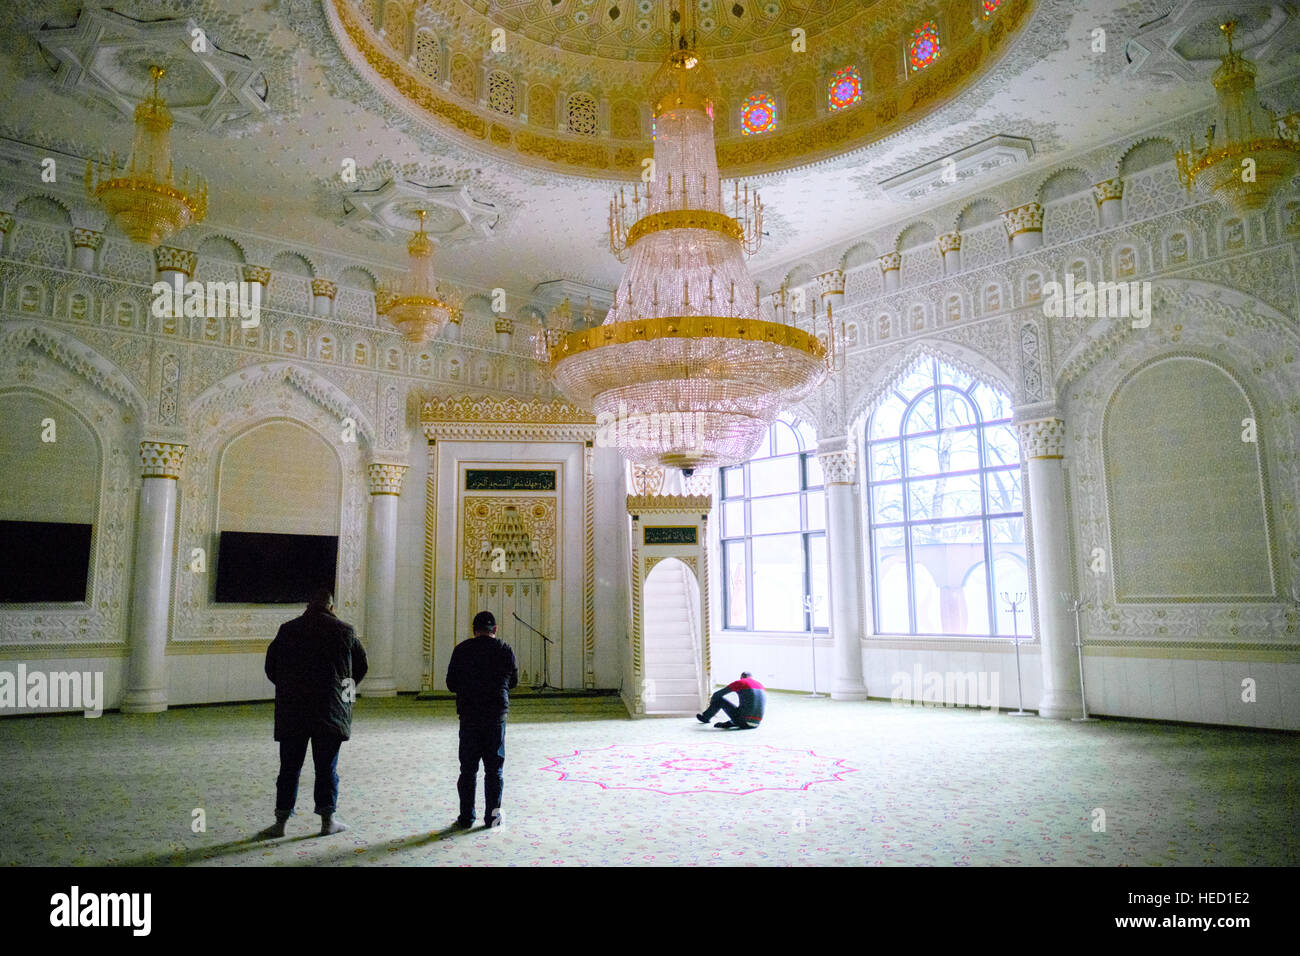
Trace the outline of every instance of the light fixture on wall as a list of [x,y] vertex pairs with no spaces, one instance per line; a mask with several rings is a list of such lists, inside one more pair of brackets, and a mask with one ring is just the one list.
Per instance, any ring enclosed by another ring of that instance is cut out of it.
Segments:
[[610,250],[629,262],[603,324],[573,331],[554,325],[537,335],[557,388],[574,403],[592,408],[602,426],[600,436],[635,464],[656,464],[688,470],[747,461],[779,413],[811,392],[826,375],[826,349],[817,336],[788,323],[760,319],[758,293],[743,259],[757,250],[763,234],[763,207],[757,193],[737,185],[724,191],[719,177],[713,130],[713,105],[717,82],[694,46],[690,5],[671,34],[674,49],[649,86],[656,131],[652,160],[645,165],[644,186],[634,185],[630,209],[622,188],[609,207]]
[[1217,101],[1215,123],[1208,128],[1203,146],[1190,141],[1187,149],[1177,151],[1176,160],[1179,178],[1190,189],[1198,187],[1204,196],[1216,198],[1228,209],[1242,214],[1263,209],[1279,187],[1290,181],[1300,167],[1300,113],[1292,113],[1280,119],[1260,105],[1255,87],[1256,68],[1233,46],[1234,20],[1220,25],[1229,49],[1212,76]]
[[158,92],[159,81],[166,71],[157,65],[150,68],[153,85],[153,93],[136,106],[134,117],[135,134],[132,153],[128,162],[120,169],[115,152],[109,160],[93,159],[86,166],[86,193],[101,203],[121,229],[132,241],[155,246],[186,226],[203,221],[206,215],[208,198],[206,181],[186,168],[179,184],[175,183],[171,153],[172,116]]
[[395,325],[411,343],[421,344],[427,342],[449,322],[460,322],[459,306],[453,303],[451,291],[440,284],[433,272],[433,242],[424,229],[426,210],[420,209],[415,211],[419,219],[419,228],[408,242],[409,268],[398,289],[394,291],[379,289],[376,294],[376,311]]

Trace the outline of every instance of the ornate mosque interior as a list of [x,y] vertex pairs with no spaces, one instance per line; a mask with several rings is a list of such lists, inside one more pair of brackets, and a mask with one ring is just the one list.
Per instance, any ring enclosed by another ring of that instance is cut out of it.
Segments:
[[[1294,865],[1300,658],[1300,9],[1292,2],[1196,0],[16,0],[0,5],[0,681],[0,809],[30,832],[0,849],[3,863],[344,863],[339,850],[238,843],[266,821],[274,775],[267,645],[323,581],[370,660],[339,769],[359,862]],[[526,835],[409,842],[451,819],[455,721],[445,675],[453,650],[488,609],[519,665],[505,804]],[[691,718],[744,670],[772,691],[757,735],[718,734]],[[140,769],[111,784],[141,819],[111,826],[76,802],[104,754]],[[619,806],[633,819],[573,843],[561,820]],[[207,732],[231,743],[221,774],[209,777],[189,742]],[[1032,814],[1014,827],[996,814],[1006,775]],[[190,783],[151,769],[144,732]],[[421,794],[409,799],[392,791],[419,765]],[[750,855],[729,857],[728,815]],[[176,836],[158,837],[158,820],[182,816]]]

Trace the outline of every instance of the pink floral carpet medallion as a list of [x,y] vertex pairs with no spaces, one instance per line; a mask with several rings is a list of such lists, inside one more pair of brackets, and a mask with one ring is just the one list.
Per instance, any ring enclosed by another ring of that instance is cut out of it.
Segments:
[[814,784],[842,780],[842,775],[855,771],[840,759],[820,756],[809,750],[780,749],[769,745],[741,745],[718,742],[698,743],[660,743],[641,745],[614,745],[596,750],[577,750],[568,755],[548,758],[551,764],[539,769],[557,774],[560,781],[592,783],[604,789],[647,790],[669,795],[709,792],[741,795],[763,790],[806,790]]

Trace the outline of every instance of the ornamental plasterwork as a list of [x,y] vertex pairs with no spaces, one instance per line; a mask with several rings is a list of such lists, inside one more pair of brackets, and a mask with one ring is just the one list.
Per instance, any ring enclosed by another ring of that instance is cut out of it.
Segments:
[[[508,580],[517,576],[555,580],[559,575],[556,549],[558,511],[556,496],[488,496],[466,495],[463,499],[461,579]],[[493,548],[503,548],[507,569],[499,575],[492,570]]]
[[420,402],[420,423],[425,436],[432,441],[454,439],[511,441],[516,440],[543,439],[567,441],[593,441],[596,433],[596,424],[594,416],[559,399],[523,401],[512,397],[502,398],[491,396],[466,396],[457,398],[426,398]]
[[1193,595],[1187,603],[1116,604],[1109,575],[1087,574],[1093,547],[1111,541],[1102,441],[1102,419],[1116,388],[1129,372],[1159,354],[1205,356],[1223,365],[1248,385],[1261,404],[1258,432],[1272,495],[1266,506],[1283,561],[1277,576],[1284,594],[1300,576],[1300,516],[1294,503],[1300,500],[1300,457],[1297,453],[1300,418],[1300,338],[1291,322],[1268,311],[1266,306],[1232,308],[1193,289],[1178,288],[1159,299],[1150,330],[1174,328],[1183,316],[1196,315],[1175,334],[1125,336],[1094,355],[1088,370],[1069,385],[1065,397],[1071,454],[1069,474],[1076,573],[1090,608],[1084,613],[1086,639],[1140,647],[1166,642],[1182,647],[1182,637],[1214,638],[1206,646],[1225,648],[1258,641],[1269,646],[1296,645],[1295,623],[1288,623],[1289,603],[1197,603]]
[[[744,96],[735,91],[778,82],[783,90],[811,84],[815,95],[824,95],[825,57],[859,59],[865,93],[859,106],[789,126],[763,136],[728,136],[720,129],[719,164],[727,175],[782,167],[856,149],[906,127],[975,82],[1004,53],[1035,7],[1033,0],[1007,0],[994,17],[974,29],[964,0],[940,0],[949,29],[944,54],[922,74],[906,78],[901,66],[907,32],[921,19],[935,14],[934,4],[911,1],[897,6],[826,3],[804,9],[804,17],[826,15],[835,26],[802,56],[791,55],[787,18],[779,18],[778,43],[770,50],[724,61],[729,85],[718,105],[728,117]],[[634,139],[617,140],[550,133],[550,119],[526,125],[432,82],[410,65],[405,34],[397,47],[367,22],[354,0],[325,0],[325,15],[345,56],[375,72],[418,112],[461,141],[513,154],[527,163],[543,162],[574,170],[628,175],[640,171],[640,160],[647,147],[644,129]],[[493,69],[506,68],[521,84],[553,86],[558,78],[566,90],[592,90],[612,102],[627,99],[640,104],[641,90],[661,58],[666,43],[646,45],[647,64],[635,67],[627,61],[627,39],[608,61],[599,56],[560,53],[548,43],[531,41],[526,35],[507,34],[506,52],[492,55]],[[468,55],[472,65],[491,49],[492,20],[458,8],[455,25],[442,36],[452,48],[451,64]],[[583,79],[567,82],[562,77],[576,68]],[[560,69],[546,60],[558,56],[567,62]],[[872,45],[868,54],[860,52],[863,37]],[[584,30],[583,48],[590,46],[590,30]],[[815,36],[820,24],[810,22],[809,36]],[[889,64],[871,75],[877,60]]]
[[[344,441],[335,409],[319,403],[330,394],[326,389],[299,389],[290,377],[273,369],[245,380],[240,377],[211,389],[193,411],[193,442],[186,452],[186,481],[177,528],[178,554],[189,555],[194,546],[206,549],[210,564],[216,552],[219,529],[215,526],[219,483],[218,467],[223,449],[252,422],[276,417],[304,424],[337,451],[341,465],[342,499],[339,518],[339,553],[336,597],[340,615],[364,634],[364,577],[365,526],[369,495],[362,441]],[[182,563],[175,574],[173,643],[188,644],[229,640],[263,646],[287,617],[283,609],[227,607],[211,603],[212,574],[192,572]]]
[[130,606],[130,570],[135,542],[135,507],[141,469],[137,433],[139,414],[83,373],[89,369],[68,352],[44,347],[49,340],[23,336],[23,329],[0,340],[0,381],[18,384],[76,410],[95,435],[102,455],[98,464],[99,481],[88,582],[89,602],[68,607],[46,607],[35,610],[12,608],[0,610],[0,651],[28,647],[88,648],[126,645]]
[[[49,82],[128,121],[148,86],[148,67],[155,64],[166,68],[165,90],[177,126],[214,131],[227,136],[244,136],[258,131],[270,120],[288,118],[298,106],[298,82],[291,60],[274,55],[270,43],[246,26],[242,17],[213,2],[197,4],[174,0],[157,0],[132,6],[133,17],[87,5],[68,23],[44,19],[34,6],[19,4],[7,5],[5,29],[28,34],[44,55],[60,63]],[[194,29],[203,29],[207,42],[204,51],[194,50]]]
[[626,499],[626,507],[629,514],[671,514],[675,515],[688,514],[707,514],[712,506],[712,497],[708,495],[671,495],[637,496],[629,495]]

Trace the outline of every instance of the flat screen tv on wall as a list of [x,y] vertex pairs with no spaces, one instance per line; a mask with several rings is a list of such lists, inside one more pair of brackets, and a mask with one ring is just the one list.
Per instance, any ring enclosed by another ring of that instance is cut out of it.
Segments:
[[306,604],[313,588],[323,585],[334,589],[336,576],[338,544],[338,536],[222,531],[220,535],[216,570],[215,603],[264,604]]
[[92,524],[0,520],[0,603],[42,603],[81,602],[86,600],[90,564]]

